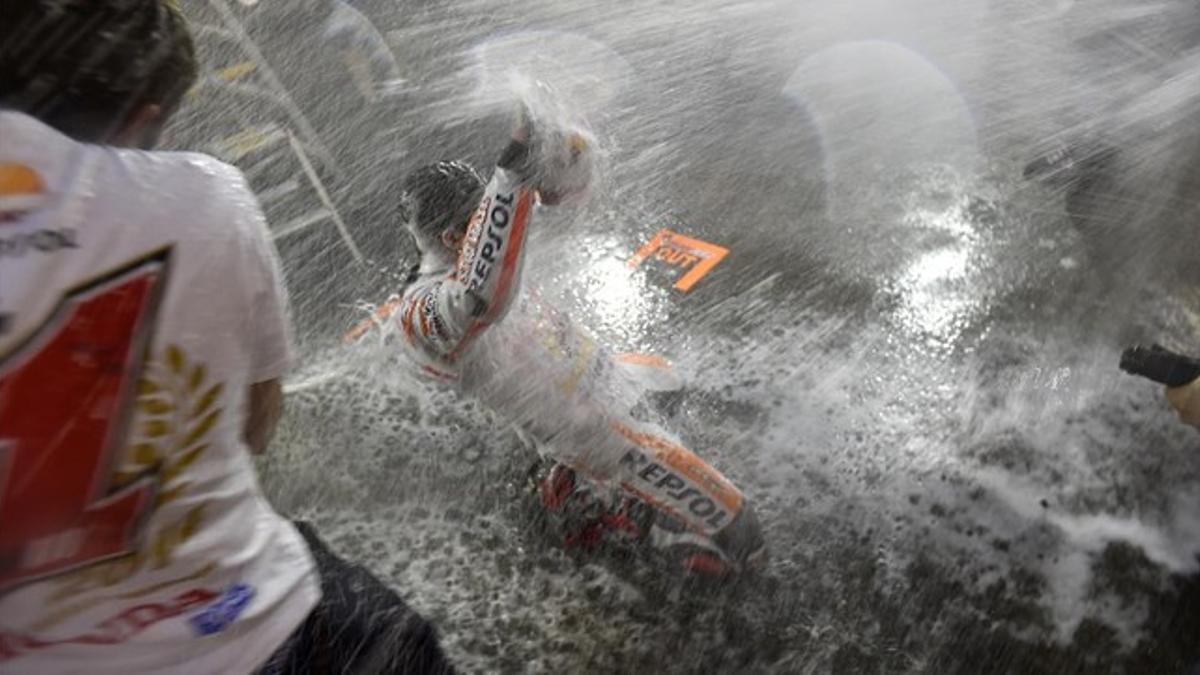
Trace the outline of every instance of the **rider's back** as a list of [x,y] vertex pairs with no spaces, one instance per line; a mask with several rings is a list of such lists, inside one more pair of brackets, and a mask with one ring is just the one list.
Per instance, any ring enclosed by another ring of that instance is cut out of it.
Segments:
[[249,385],[281,377],[290,361],[283,294],[260,210],[238,171],[204,155],[133,151],[78,143],[27,116],[0,112],[0,672],[247,672],[259,666],[304,619],[320,595],[311,559],[295,529],[271,510],[261,495],[243,437]]

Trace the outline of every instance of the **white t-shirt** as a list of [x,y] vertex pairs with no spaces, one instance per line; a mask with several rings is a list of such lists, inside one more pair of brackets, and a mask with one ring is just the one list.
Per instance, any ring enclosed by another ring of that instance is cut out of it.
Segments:
[[291,358],[286,304],[276,260],[259,206],[237,170],[204,155],[123,150],[76,143],[30,117],[0,112],[0,673],[246,673],[259,667],[301,623],[321,596],[314,563],[299,533],[263,499],[243,436],[249,385],[282,376]]

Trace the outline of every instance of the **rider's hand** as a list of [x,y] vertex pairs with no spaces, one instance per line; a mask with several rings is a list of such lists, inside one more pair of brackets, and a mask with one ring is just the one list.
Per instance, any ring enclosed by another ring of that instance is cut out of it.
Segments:
[[551,205],[567,202],[580,202],[587,194],[592,180],[593,166],[593,142],[582,130],[562,127],[546,119],[535,122],[529,107],[520,105],[510,143],[500,159],[499,166],[515,172],[538,192],[541,203]]
[[536,168],[535,164],[536,158],[533,146],[534,127],[531,114],[526,106],[520,105],[511,135],[511,140],[502,153],[496,165],[513,172],[519,176],[522,181],[532,181]]
[[520,143],[529,143],[533,136],[534,128],[531,114],[526,105],[522,104],[518,109],[516,122],[511,136],[513,141]]
[[569,201],[574,202],[582,201],[591,186],[593,167],[593,154],[592,143],[582,132],[573,130],[552,132],[545,141],[551,145],[543,149],[541,173],[538,183],[538,190],[541,202],[548,205],[553,205]]
[[1200,379],[1185,385],[1166,389],[1166,396],[1168,400],[1178,413],[1180,420],[1194,427],[1200,428]]

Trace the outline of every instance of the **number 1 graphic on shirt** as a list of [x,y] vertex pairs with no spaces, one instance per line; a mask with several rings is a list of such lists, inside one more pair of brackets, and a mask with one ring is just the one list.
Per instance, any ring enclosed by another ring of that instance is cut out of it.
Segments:
[[0,594],[23,583],[135,551],[140,526],[151,512],[159,481],[157,468],[121,487],[112,486],[113,472],[123,446],[145,354],[166,279],[167,250],[121,268],[66,294],[49,320],[13,352],[0,356]]

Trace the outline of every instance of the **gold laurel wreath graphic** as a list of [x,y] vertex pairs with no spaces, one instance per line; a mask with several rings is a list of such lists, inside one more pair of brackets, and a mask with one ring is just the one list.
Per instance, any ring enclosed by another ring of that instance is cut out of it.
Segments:
[[[159,358],[148,358],[144,375],[138,384],[135,415],[130,430],[130,441],[122,456],[122,462],[114,477],[113,486],[117,489],[157,470],[161,486],[152,509],[158,509],[177,500],[191,486],[182,474],[211,446],[205,439],[224,413],[224,408],[218,406],[224,391],[223,383],[208,384],[208,372],[204,364],[191,362],[178,345],[168,345]],[[51,605],[114,585],[148,567],[161,569],[167,566],[175,550],[193,537],[202,525],[206,504],[201,503],[149,533],[139,550],[131,555],[97,564],[59,577],[58,587],[46,599]],[[90,601],[57,609],[47,614],[38,622],[43,628],[57,624],[94,603]]]
[[160,470],[162,489],[156,498],[155,509],[175,501],[191,484],[180,477],[211,445],[204,440],[225,410],[217,405],[225,388],[221,382],[206,387],[208,376],[204,363],[190,363],[183,350],[176,345],[167,345],[161,359],[152,360],[138,385],[137,413],[131,443],[125,454],[125,461],[115,480],[118,485],[127,483],[157,466]]

